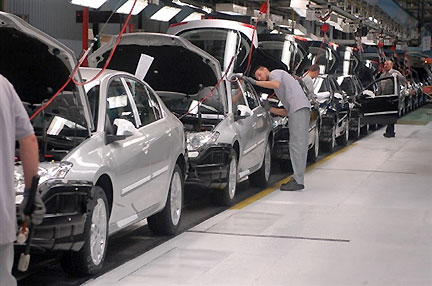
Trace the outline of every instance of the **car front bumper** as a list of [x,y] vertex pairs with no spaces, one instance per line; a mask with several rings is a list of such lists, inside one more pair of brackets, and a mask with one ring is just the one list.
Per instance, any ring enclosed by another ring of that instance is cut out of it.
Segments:
[[188,176],[186,182],[188,184],[197,184],[212,188],[224,188],[227,184],[229,173],[229,167],[231,158],[235,152],[231,144],[216,144],[207,146],[197,151],[188,152],[189,164]]
[[[91,182],[75,181],[54,181],[40,186],[43,195],[42,198],[46,207],[46,213],[42,223],[34,228],[34,234],[32,242],[32,246],[39,248],[50,250],[72,250],[77,251],[81,249],[84,244],[84,227],[88,212],[93,208],[92,203],[93,185]],[[20,225],[21,221],[18,215],[18,222]]]

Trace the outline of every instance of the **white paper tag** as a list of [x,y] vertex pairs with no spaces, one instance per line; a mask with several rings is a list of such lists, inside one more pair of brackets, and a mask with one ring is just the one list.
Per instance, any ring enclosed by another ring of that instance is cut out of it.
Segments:
[[137,68],[135,74],[136,77],[142,80],[144,80],[144,78],[146,75],[154,59],[154,58],[145,54],[141,54],[140,59],[138,63]]

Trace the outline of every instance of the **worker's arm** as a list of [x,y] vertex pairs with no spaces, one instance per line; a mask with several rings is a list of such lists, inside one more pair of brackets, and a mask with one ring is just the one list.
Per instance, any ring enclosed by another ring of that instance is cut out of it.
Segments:
[[256,81],[256,85],[257,85],[264,88],[272,89],[276,89],[280,88],[280,82],[278,81]]
[[20,158],[23,166],[25,185],[26,190],[31,188],[32,179],[36,174],[37,176],[39,159],[38,145],[36,137],[33,133],[30,135],[25,137],[19,140],[20,150]]
[[283,116],[288,116],[288,114],[286,110],[287,109],[281,108],[277,108],[271,107],[269,111],[274,114],[276,115]]

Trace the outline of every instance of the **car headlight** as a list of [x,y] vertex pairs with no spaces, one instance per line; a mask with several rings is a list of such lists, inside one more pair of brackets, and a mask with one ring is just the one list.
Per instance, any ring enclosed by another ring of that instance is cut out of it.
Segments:
[[[38,175],[40,176],[39,185],[49,180],[54,179],[63,179],[72,167],[73,165],[72,163],[65,161],[60,162],[50,163],[49,164],[38,167]],[[22,195],[24,192],[25,186],[23,170],[21,165],[17,165],[19,166],[15,166],[14,175],[14,184],[15,190],[17,194],[16,199],[16,203],[20,203],[23,199]]]
[[197,150],[206,144],[212,143],[216,142],[220,134],[219,132],[213,132],[208,131],[204,132],[190,133],[185,134],[187,135],[187,148],[189,151],[193,150]]

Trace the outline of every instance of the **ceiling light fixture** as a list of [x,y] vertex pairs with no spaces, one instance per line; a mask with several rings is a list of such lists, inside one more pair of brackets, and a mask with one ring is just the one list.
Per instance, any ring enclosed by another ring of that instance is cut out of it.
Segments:
[[71,4],[82,6],[91,8],[96,9],[100,8],[107,0],[71,0]]
[[170,20],[178,14],[181,10],[181,8],[174,7],[170,6],[164,6],[158,11],[150,17],[151,20],[162,21],[166,21],[166,22]]
[[[117,5],[118,9],[117,8],[116,13],[125,14],[129,14],[131,10],[135,0],[126,0],[128,1],[123,0],[121,2],[120,0],[120,5]],[[132,15],[136,15],[140,13],[143,9],[147,7],[149,3],[148,2],[147,0],[137,0],[137,1],[134,8],[132,12]]]

